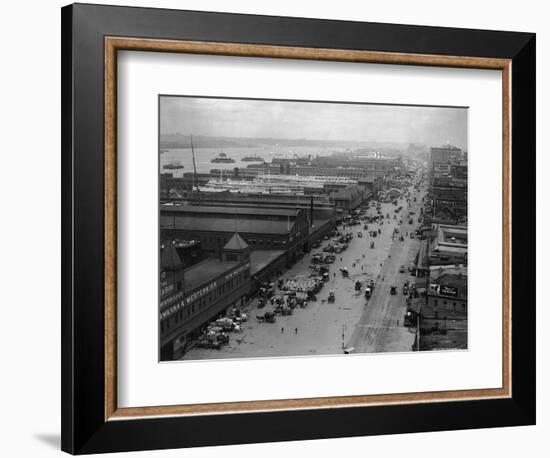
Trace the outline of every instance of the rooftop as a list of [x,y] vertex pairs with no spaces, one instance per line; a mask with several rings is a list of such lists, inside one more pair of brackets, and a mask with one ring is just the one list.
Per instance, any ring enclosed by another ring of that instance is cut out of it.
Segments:
[[447,144],[440,146],[431,147],[431,150],[436,150],[455,151],[462,151],[461,149],[453,145]]
[[437,279],[437,283],[441,285],[458,286],[467,286],[468,279],[467,275],[463,275],[454,273],[445,273]]
[[194,204],[199,203],[203,205],[212,202],[218,202],[219,207],[223,205],[219,203],[221,201],[231,201],[233,205],[242,206],[276,203],[293,204],[299,203],[304,204],[310,204],[312,197],[314,205],[325,204],[330,206],[330,201],[329,196],[320,194],[308,195],[292,194],[294,195],[256,193],[245,190],[241,193],[232,193],[227,190],[222,190],[206,195],[194,191],[188,192],[185,196],[186,199]]
[[252,276],[263,269],[280,256],[285,254],[285,251],[281,250],[255,250],[250,252],[251,274]]
[[430,266],[430,279],[436,280],[446,274],[456,275],[466,277],[468,272],[466,267],[462,265],[456,265],[450,264],[452,265]]
[[176,218],[164,217],[163,219],[161,215],[161,228],[201,232],[225,232],[245,234],[276,234],[281,235],[289,233],[294,225],[294,221],[279,220],[246,219],[248,220],[226,217],[212,217],[206,218],[198,216],[194,217]]
[[161,245],[161,249],[160,258],[161,269],[166,270],[174,270],[182,267],[182,263],[180,258],[176,250],[175,246],[175,242],[169,240]]
[[204,285],[215,279],[224,273],[234,268],[240,264],[237,262],[221,262],[220,260],[213,258],[208,258],[192,266],[185,270],[184,274],[185,290],[187,294],[202,285]]
[[186,205],[162,204],[161,207],[161,212],[179,212],[184,213],[207,214],[211,213],[220,214],[243,215],[258,215],[281,216],[296,216],[297,212],[297,209],[266,208],[259,205],[256,207],[236,206]]
[[465,275],[445,273],[436,280],[432,281],[428,290],[428,294],[449,297],[453,297],[457,299],[467,300],[467,289],[468,277]]
[[248,244],[244,241],[238,233],[235,233],[227,243],[224,247],[225,250],[242,250],[248,248]]
[[453,201],[457,200],[466,202],[467,197],[467,193],[466,188],[433,188],[433,198],[437,200],[444,200]]
[[461,254],[466,252],[467,250],[467,246],[460,245],[442,244],[435,244],[433,247],[432,252],[437,253],[441,252],[450,253]]
[[441,246],[446,249],[453,248],[459,248],[463,249],[467,248],[468,242],[468,229],[464,226],[460,226],[439,224],[436,228],[436,238],[435,243],[436,247]]

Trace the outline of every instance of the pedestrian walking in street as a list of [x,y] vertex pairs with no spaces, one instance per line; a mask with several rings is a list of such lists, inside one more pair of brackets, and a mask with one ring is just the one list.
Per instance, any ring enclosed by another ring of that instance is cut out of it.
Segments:
[[281,333],[284,333],[284,327],[281,328]]
[[297,336],[298,332],[298,328],[295,328],[295,333]]

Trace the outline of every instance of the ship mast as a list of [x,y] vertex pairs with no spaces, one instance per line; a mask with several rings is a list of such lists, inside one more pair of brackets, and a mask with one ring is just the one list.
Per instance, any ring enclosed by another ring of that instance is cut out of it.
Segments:
[[196,177],[197,172],[196,171],[196,167],[194,151],[193,144],[192,135],[190,135],[191,148],[192,152],[192,156],[194,172],[193,177],[193,187],[195,187],[197,192],[200,192],[197,182]]

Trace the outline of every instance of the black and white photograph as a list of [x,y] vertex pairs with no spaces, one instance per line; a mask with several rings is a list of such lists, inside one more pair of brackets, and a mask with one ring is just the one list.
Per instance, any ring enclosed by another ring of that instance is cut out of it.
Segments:
[[161,361],[334,355],[339,354],[449,350],[468,350],[468,156],[467,107],[447,107],[203,97],[160,95],[159,100],[159,189],[160,253],[159,329]]

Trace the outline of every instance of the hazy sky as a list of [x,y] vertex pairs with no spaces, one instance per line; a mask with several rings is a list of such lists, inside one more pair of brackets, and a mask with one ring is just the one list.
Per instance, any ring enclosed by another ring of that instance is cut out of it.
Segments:
[[370,141],[382,141],[423,143],[431,146],[449,143],[467,150],[467,108],[416,107],[404,106],[298,102],[228,99],[217,99],[186,97],[161,97],[160,108],[160,128],[162,134],[169,133],[238,137],[262,137],[295,139]]

